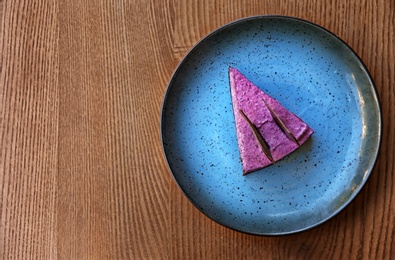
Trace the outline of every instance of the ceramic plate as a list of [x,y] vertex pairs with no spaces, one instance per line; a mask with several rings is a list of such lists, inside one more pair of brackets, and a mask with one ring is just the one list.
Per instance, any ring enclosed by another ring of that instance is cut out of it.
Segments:
[[[323,28],[309,22],[289,17],[275,16],[260,16],[247,18],[230,23],[211,33],[194,46],[177,67],[170,81],[163,103],[161,118],[161,131],[164,153],[173,176],[182,191],[197,208],[211,219],[234,230],[257,235],[276,235],[289,234],[306,230],[325,222],[347,206],[362,188],[371,172],[377,157],[381,138],[381,115],[379,102],[373,82],[366,68],[356,54],[340,39]],[[255,84],[311,126],[315,132],[310,139],[297,150],[274,165],[248,175],[243,176],[234,123],[228,77],[228,66],[236,67]]]

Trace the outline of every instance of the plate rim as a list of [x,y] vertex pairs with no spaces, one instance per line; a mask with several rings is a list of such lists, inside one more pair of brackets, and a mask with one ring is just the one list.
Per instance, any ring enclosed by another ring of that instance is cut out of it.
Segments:
[[[218,224],[231,230],[249,235],[273,237],[274,236],[284,236],[301,233],[318,227],[331,220],[344,210],[361,194],[361,190],[364,188],[372,173],[377,163],[382,143],[382,134],[383,130],[382,115],[382,107],[377,88],[373,78],[366,65],[361,58],[351,46],[336,34],[322,26],[318,24],[302,18],[287,15],[269,14],[264,15],[257,15],[240,18],[229,22],[213,30],[198,40],[184,55],[173,70],[163,96],[160,112],[160,135],[162,154],[163,155],[168,169],[172,177],[178,188],[182,193],[196,209],[206,217]],[[332,36],[348,49],[353,54],[365,73],[371,84],[374,96],[374,101],[377,105],[377,112],[379,116],[377,120],[378,123],[377,148],[374,152],[373,157],[373,162],[368,169],[368,173],[356,190],[354,194],[335,211],[330,215],[322,220],[312,225],[292,231],[284,232],[256,232],[238,229],[220,222],[216,219],[212,218],[209,214],[200,208],[197,204],[181,187],[170,166],[164,145],[163,135],[164,127],[164,111],[171,87],[176,76],[189,56],[207,39],[225,29],[235,25],[253,20],[260,20],[262,19],[281,19],[294,21],[312,26]]]

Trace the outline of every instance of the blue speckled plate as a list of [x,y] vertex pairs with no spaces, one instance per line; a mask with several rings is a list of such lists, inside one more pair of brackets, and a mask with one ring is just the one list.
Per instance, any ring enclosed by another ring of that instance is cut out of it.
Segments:
[[[239,20],[226,25],[208,35],[192,48],[179,65],[171,79],[163,103],[161,119],[161,130],[164,154],[175,180],[183,192],[198,209],[213,220],[229,228],[246,233],[262,235],[280,235],[303,231],[319,225],[334,216],[351,202],[364,185],[375,163],[381,141],[381,117],[380,106],[373,82],[366,68],[354,52],[341,40],[323,28],[308,22],[294,18],[278,16],[260,16]],[[309,124],[315,131],[312,137],[300,148],[274,165],[248,175],[243,176],[237,143],[228,78],[228,66],[236,67],[255,84]]]

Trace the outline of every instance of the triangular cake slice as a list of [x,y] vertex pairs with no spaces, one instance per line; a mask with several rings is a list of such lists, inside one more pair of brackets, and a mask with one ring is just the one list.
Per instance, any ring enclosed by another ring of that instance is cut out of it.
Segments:
[[286,109],[276,100],[265,93],[251,82],[240,72],[234,68],[229,68],[229,77],[234,116],[235,118],[237,137],[243,169],[243,175],[258,170],[274,163],[295,150],[307,140],[314,132],[310,127],[297,116]]

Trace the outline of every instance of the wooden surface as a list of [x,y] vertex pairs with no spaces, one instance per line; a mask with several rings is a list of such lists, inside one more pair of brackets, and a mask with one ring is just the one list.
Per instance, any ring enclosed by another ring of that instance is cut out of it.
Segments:
[[[87,1],[45,0],[0,0],[0,259],[365,259],[388,259],[395,254],[395,178],[394,141],[395,131],[395,0],[274,1],[270,0],[202,1],[106,0]],[[239,18],[262,14],[278,14],[294,16],[309,20],[325,27],[340,36],[355,50],[368,67],[377,86],[383,113],[383,140],[379,159],[367,184],[353,203],[328,223],[310,231],[286,237],[257,237],[232,231],[211,221],[190,204],[173,181],[162,154],[159,128],[161,103],[172,72],[190,47],[209,32],[226,23]]]

